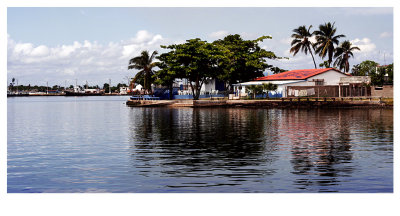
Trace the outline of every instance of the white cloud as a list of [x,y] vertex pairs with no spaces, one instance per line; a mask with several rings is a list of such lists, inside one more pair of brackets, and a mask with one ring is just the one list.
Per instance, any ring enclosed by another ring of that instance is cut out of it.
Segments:
[[25,55],[29,55],[32,51],[33,48],[33,44],[29,43],[19,43],[15,45],[14,52],[17,54]]
[[49,54],[49,48],[48,50],[47,46],[41,45],[37,47],[32,50],[31,54],[32,56],[36,56],[40,57],[41,56],[45,56]]
[[355,39],[350,41],[354,47],[355,46],[356,46],[360,48],[360,51],[356,51],[354,52],[368,53],[374,51],[376,47],[377,46],[373,43],[371,41],[369,38],[365,38],[361,39],[357,38]]
[[288,45],[289,44],[290,46],[292,39],[291,37],[287,37],[289,38],[284,38],[279,40],[280,43]]
[[95,41],[90,41],[86,40],[82,42],[75,41],[71,44],[65,44],[51,47],[43,45],[35,45],[31,43],[22,43],[14,41],[10,35],[7,36],[8,42],[7,52],[8,58],[8,75],[12,77],[18,77],[21,83],[41,84],[44,79],[49,79],[49,84],[53,80],[56,82],[64,82],[64,80],[71,80],[70,84],[75,84],[74,79],[85,80],[96,83],[101,84],[108,80],[108,78],[119,79],[115,82],[126,82],[123,77],[127,76],[133,76],[135,71],[127,69],[129,59],[140,54],[144,50],[151,52],[155,50],[161,52],[165,51],[160,48],[161,43],[167,45],[174,42],[164,38],[159,34],[154,34],[144,30],[141,30],[132,38],[118,42],[111,42],[107,44],[100,44]]
[[390,32],[383,32],[380,34],[380,38],[388,38],[393,36],[394,35]]
[[222,38],[226,36],[230,33],[229,32],[224,30],[220,30],[220,31],[210,33],[208,36],[215,39],[224,39]]

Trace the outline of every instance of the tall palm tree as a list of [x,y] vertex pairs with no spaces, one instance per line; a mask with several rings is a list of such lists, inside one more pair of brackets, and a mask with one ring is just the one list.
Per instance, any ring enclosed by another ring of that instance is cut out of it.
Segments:
[[312,26],[311,24],[307,29],[305,25],[301,26],[300,26],[296,29],[293,29],[293,33],[294,32],[291,36],[293,39],[291,43],[292,48],[291,46],[290,52],[292,53],[293,51],[293,56],[294,56],[300,51],[304,52],[307,56],[308,51],[311,55],[314,63],[315,68],[317,68],[314,57],[312,53],[313,49],[312,50],[313,44],[310,40],[313,34],[309,32]]
[[154,63],[153,61],[155,57],[158,53],[159,52],[155,51],[150,56],[148,51],[142,51],[140,56],[137,56],[129,60],[128,70],[129,69],[135,69],[139,70],[139,71],[134,78],[132,82],[134,83],[139,79],[143,78],[144,80],[144,89],[151,91],[151,80],[152,76],[154,73],[153,69],[156,65],[155,61]]
[[346,36],[342,34],[338,35],[335,35],[336,31],[335,23],[331,24],[333,23],[328,22],[323,25],[319,25],[319,30],[313,32],[316,36],[316,40],[317,40],[314,46],[316,53],[318,53],[321,58],[325,58],[327,54],[328,56],[328,61],[329,67],[331,64],[335,49],[335,45],[338,45],[339,41],[339,38],[345,37]]
[[343,42],[336,48],[334,56],[336,59],[334,63],[335,66],[339,66],[339,69],[344,69],[345,72],[348,72],[350,67],[349,66],[349,59],[350,57],[354,57],[353,55],[353,51],[356,50],[360,50],[360,48],[352,45],[348,40],[347,40]]

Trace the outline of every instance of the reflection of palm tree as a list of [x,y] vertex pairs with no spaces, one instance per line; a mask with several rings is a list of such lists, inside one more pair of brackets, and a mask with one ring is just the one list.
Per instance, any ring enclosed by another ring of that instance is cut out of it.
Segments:
[[320,57],[325,58],[327,54],[328,56],[328,64],[330,68],[332,61],[335,49],[335,45],[338,45],[339,41],[339,38],[345,37],[346,36],[342,34],[338,35],[335,35],[336,32],[335,23],[331,24],[333,23],[328,22],[323,25],[319,25],[319,30],[318,30],[313,33],[316,35],[316,40],[317,40],[314,46],[316,53],[318,53]]
[[291,37],[294,38],[291,43],[292,48],[291,46],[290,52],[293,53],[293,57],[294,56],[300,51],[304,52],[307,56],[308,52],[311,54],[314,64],[315,68],[317,68],[313,54],[313,44],[310,40],[311,36],[312,38],[312,33],[310,33],[310,29],[312,26],[311,24],[308,29],[304,25],[297,28],[298,29],[293,29],[293,33]]
[[156,65],[155,61],[154,63],[153,61],[155,57],[158,53],[159,52],[155,51],[150,56],[148,51],[142,51],[141,55],[133,58],[129,60],[128,70],[129,69],[136,69],[140,71],[136,74],[136,75],[133,80],[133,82],[137,82],[135,81],[142,78],[144,79],[144,89],[151,91],[151,88],[152,76],[154,73],[153,69]]
[[335,66],[339,66],[339,69],[344,69],[345,73],[349,71],[349,58],[352,57],[353,57],[353,52],[351,51],[360,50],[360,48],[352,45],[348,40],[347,40],[342,43],[336,48],[334,57],[336,58],[335,62],[334,63]]

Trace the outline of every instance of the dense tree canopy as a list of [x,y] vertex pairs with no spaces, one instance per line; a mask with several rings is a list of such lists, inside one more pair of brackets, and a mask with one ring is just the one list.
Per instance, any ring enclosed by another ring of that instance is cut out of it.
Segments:
[[376,69],[379,64],[375,62],[370,60],[365,60],[367,61],[364,61],[359,64],[353,66],[352,72],[351,74],[355,76],[368,76],[376,72]]
[[160,61],[156,63],[159,70],[155,73],[154,77],[156,78],[155,82],[156,84],[168,87],[170,93],[169,95],[170,99],[172,99],[173,85],[175,79],[180,77],[182,75],[178,73],[178,68],[179,64],[174,57],[173,51],[170,52],[161,54],[161,55],[156,58]]
[[227,87],[237,83],[248,81],[258,77],[263,76],[263,72],[267,69],[271,69],[274,68],[274,72],[282,70],[267,63],[267,59],[276,59],[281,58],[276,56],[273,52],[260,48],[259,43],[266,39],[271,39],[271,36],[264,36],[260,37],[255,40],[243,40],[240,35],[236,34],[227,36],[223,39],[212,42],[223,52],[223,59],[221,59],[219,67],[222,69],[216,78],[224,81]]
[[164,62],[159,64],[163,70],[160,74],[160,79],[164,79],[161,75],[162,73],[171,77],[166,79],[179,78],[184,78],[188,79],[192,91],[193,97],[195,100],[199,99],[200,94],[200,90],[206,79],[210,77],[217,77],[219,71],[221,70],[219,66],[220,63],[224,57],[222,50],[218,47],[212,44],[197,38],[195,39],[187,40],[186,43],[180,44],[175,44],[167,46],[160,46],[163,48],[172,50],[169,52],[162,55],[158,58]]
[[[364,61],[359,64],[353,66],[352,72],[351,74],[355,76],[370,76],[371,78],[371,84],[380,86],[384,84],[393,84],[393,63],[389,65],[383,66],[379,66],[379,64],[375,62],[370,60],[365,60],[367,61]],[[386,78],[388,80],[385,80],[385,76]]]
[[162,54],[157,58],[161,61],[157,65],[160,69],[156,74],[158,84],[169,86],[171,87],[175,78],[184,78],[188,79],[195,100],[199,98],[201,88],[207,78],[216,78],[225,82],[225,90],[233,84],[252,80],[257,77],[263,76],[263,73],[267,68],[276,72],[280,72],[283,70],[266,63],[268,59],[280,59],[273,52],[260,48],[259,43],[266,39],[272,38],[268,36],[263,36],[254,40],[243,40],[238,34],[226,36],[224,39],[215,41],[212,43],[198,39],[187,40],[186,43],[166,46],[160,46],[171,51]]

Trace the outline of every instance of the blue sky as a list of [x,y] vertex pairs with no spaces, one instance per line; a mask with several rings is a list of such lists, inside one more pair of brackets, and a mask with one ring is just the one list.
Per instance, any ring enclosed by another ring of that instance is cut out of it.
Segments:
[[[183,43],[186,39],[197,38],[210,41],[223,38],[227,34],[241,34],[244,39],[254,39],[263,35],[271,35],[273,39],[264,41],[260,46],[275,53],[279,56],[289,57],[289,60],[271,61],[269,63],[288,70],[297,69],[313,68],[312,58],[301,53],[293,57],[289,52],[291,31],[301,25],[313,25],[313,30],[317,29],[318,25],[327,22],[336,22],[337,34],[345,34],[346,38],[361,48],[361,52],[355,52],[355,58],[350,60],[350,66],[366,60],[373,60],[381,64],[393,63],[393,8],[231,8],[223,7],[221,8],[7,8],[7,31],[8,37],[7,58],[7,78],[17,77],[20,84],[36,84],[43,85],[48,81],[50,85],[64,85],[65,81],[69,84],[74,84],[76,78],[80,84],[87,82],[92,85],[102,85],[111,78],[113,84],[127,82],[127,77],[134,77],[135,71],[127,69],[128,59],[137,55],[143,50],[153,50],[164,51],[159,46],[175,43]],[[317,57],[317,64],[322,63],[321,59]]]

